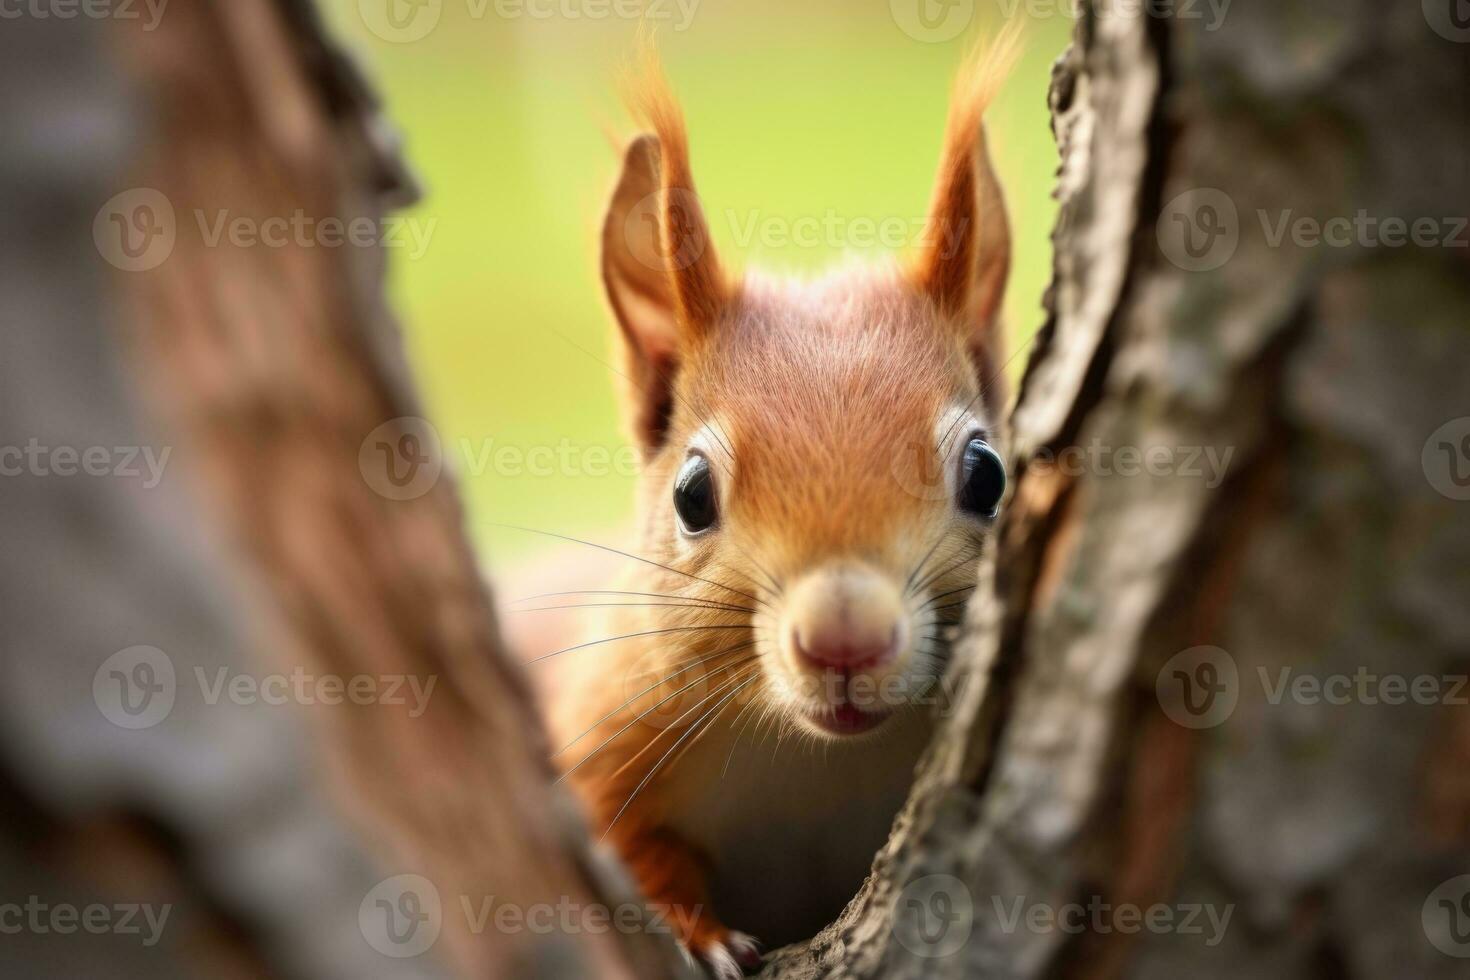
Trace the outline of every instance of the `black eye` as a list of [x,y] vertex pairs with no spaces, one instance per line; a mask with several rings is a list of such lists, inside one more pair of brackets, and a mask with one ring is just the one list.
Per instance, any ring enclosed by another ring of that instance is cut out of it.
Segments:
[[983,438],[973,438],[966,446],[962,461],[961,476],[957,499],[958,504],[961,509],[986,519],[995,518],[1006,484],[1006,474],[1003,462],[998,454]]
[[713,480],[708,460],[703,455],[693,454],[688,457],[676,477],[673,496],[675,509],[686,533],[696,534],[710,528],[715,522],[717,514]]

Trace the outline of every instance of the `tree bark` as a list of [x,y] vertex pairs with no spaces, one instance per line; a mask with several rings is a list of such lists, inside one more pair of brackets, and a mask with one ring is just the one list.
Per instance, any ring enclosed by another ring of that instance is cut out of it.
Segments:
[[[454,481],[428,442],[408,448],[421,414],[383,295],[380,251],[292,234],[268,243],[268,222],[377,228],[384,209],[413,193],[370,93],[300,0],[217,0],[171,6],[154,24],[43,17],[6,20],[2,71],[19,90],[3,104],[17,146],[6,191],[44,260],[7,256],[5,391],[19,393],[2,446],[157,447],[169,453],[156,485],[23,474],[4,513],[7,540],[36,558],[7,561],[6,748],[0,794],[25,816],[2,839],[29,859],[0,882],[42,893],[47,908],[84,905],[103,892],[171,908],[174,927],[145,949],[117,937],[32,929],[0,953],[14,975],[435,976],[448,964],[463,976],[692,976],[667,933],[657,934],[625,874],[593,853],[568,796],[557,790],[527,682],[501,641],[492,603],[464,532]],[[284,710],[256,700],[252,711],[207,695],[209,681],[301,676],[339,683]],[[160,691],[158,718],[110,713],[113,674]],[[343,691],[359,677],[384,685],[367,704]],[[246,218],[261,240],[237,242],[229,224]],[[539,928],[541,908],[559,928]],[[504,908],[525,917],[504,927]]]
[[[424,702],[317,709],[332,759],[367,823],[408,877],[385,883],[383,900],[429,917],[421,928],[441,931],[464,974],[669,975],[674,963],[644,933],[603,931],[573,924],[553,935],[475,927],[485,904],[613,909],[635,896],[597,868],[567,799],[548,785],[553,774],[529,685],[501,642],[491,601],[464,533],[456,489],[424,429],[396,335],[373,296],[363,297],[354,283],[379,277],[377,253],[364,268],[354,249],[218,247],[201,224],[184,219],[168,263],[137,280],[136,337],[146,385],[201,477],[202,493],[235,546],[249,559],[281,627],[282,665],[340,678],[405,676],[436,687]],[[382,189],[402,190],[403,181],[355,117],[334,118],[333,94],[362,109],[346,75],[311,77],[334,67],[302,5],[232,0],[177,13],[135,53],[146,83],[159,94],[160,153],[145,166],[144,185],[162,189],[179,215],[305,215],[380,222]]]
[[[1458,977],[1469,949],[1470,838],[1470,712],[1459,684],[1470,666],[1470,448],[1463,368],[1470,360],[1470,263],[1466,262],[1468,49],[1435,29],[1434,5],[1297,2],[1233,5],[1216,31],[1200,20],[1126,15],[1127,4],[1083,3],[1072,49],[1057,63],[1050,99],[1063,158],[1053,288],[1011,424],[1014,491],[967,623],[961,667],[975,680],[921,768],[915,791],[869,881],[839,921],[810,944],[778,952],[764,977]],[[1282,220],[1354,218],[1362,208],[1374,219],[1433,224],[1423,243],[1400,248],[1355,226],[1345,245],[1312,245],[1311,233],[1275,238]],[[1394,689],[1362,676],[1435,686],[1432,696],[1389,704]],[[1122,453],[1156,449],[1155,474]]]

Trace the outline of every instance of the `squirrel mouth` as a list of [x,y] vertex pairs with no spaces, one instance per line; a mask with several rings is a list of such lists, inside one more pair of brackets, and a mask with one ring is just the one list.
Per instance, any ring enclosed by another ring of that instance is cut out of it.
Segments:
[[875,729],[890,717],[891,711],[874,712],[864,710],[850,703],[841,703],[827,706],[820,710],[806,712],[807,718],[818,727],[829,733],[836,735],[854,735],[864,733]]
[[829,735],[842,736],[853,736],[867,733],[881,726],[894,712],[895,705],[882,703],[865,684],[856,682],[849,671],[824,671],[823,678],[828,687],[822,694],[809,702],[802,714],[809,723]]

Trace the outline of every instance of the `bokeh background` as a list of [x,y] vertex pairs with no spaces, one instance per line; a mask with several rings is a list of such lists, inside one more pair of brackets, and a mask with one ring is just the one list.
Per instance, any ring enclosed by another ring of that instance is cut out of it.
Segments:
[[[607,541],[630,521],[634,468],[618,414],[611,323],[601,297],[594,243],[618,160],[614,142],[633,131],[616,86],[640,28],[632,0],[399,0],[399,21],[387,23],[359,0],[326,0],[330,24],[368,69],[399,126],[426,196],[405,216],[424,242],[389,249],[392,297],[405,322],[409,354],[448,458],[459,472],[475,536],[497,565],[529,558],[550,540],[496,526],[501,522]],[[1069,3],[1032,0],[653,0],[646,15],[689,121],[695,173],[721,255],[729,262],[809,275],[851,255],[873,253],[875,223],[895,219],[917,228],[928,202],[954,69],[973,40],[1015,18],[1026,19],[1024,54],[989,118],[993,152],[1008,196],[1017,252],[1005,313],[1015,373],[1024,365],[1027,344],[1041,324],[1040,302],[1048,277],[1056,151],[1049,128],[1046,95],[1051,63],[1066,45],[1072,25]]]

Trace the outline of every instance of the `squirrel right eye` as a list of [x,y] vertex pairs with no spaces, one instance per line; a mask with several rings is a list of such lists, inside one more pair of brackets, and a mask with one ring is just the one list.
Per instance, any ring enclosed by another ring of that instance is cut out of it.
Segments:
[[703,455],[693,454],[688,457],[676,477],[673,496],[676,512],[686,534],[698,534],[708,529],[715,523],[717,514],[714,484],[708,460]]
[[997,516],[998,508],[1006,487],[1006,474],[1004,462],[994,448],[984,438],[976,437],[970,440],[963,454],[961,480],[957,502],[962,510],[986,520],[992,520]]

